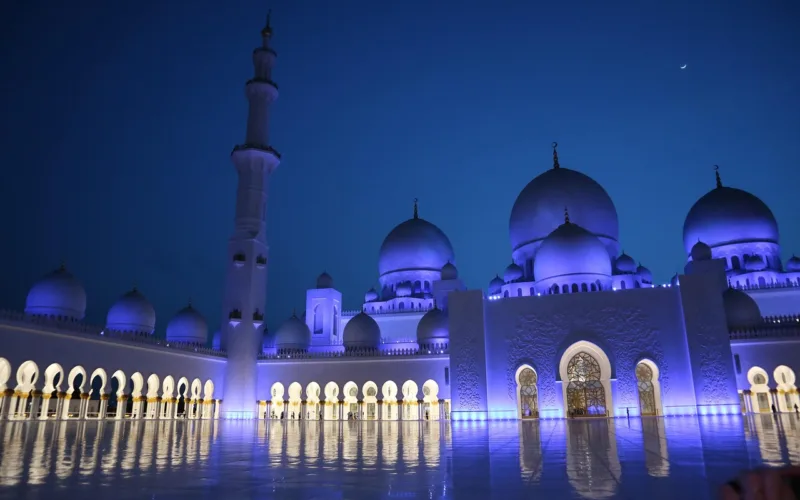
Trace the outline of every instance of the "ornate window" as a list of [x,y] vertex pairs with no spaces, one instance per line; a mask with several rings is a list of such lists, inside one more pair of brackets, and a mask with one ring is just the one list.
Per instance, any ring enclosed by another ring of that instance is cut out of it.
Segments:
[[536,373],[530,368],[525,367],[520,373],[518,378],[519,383],[520,410],[522,419],[533,418],[538,418],[538,400],[537,377]]
[[356,387],[351,387],[349,391],[349,395],[354,398],[358,396],[357,395],[358,391]]
[[642,416],[652,415],[656,415],[657,411],[652,369],[646,363],[639,363],[636,368],[636,375],[639,395],[640,411]]
[[753,377],[753,381],[754,385],[759,385],[766,384],[767,382],[765,376],[762,374],[758,373]]
[[606,398],[605,390],[601,382],[601,371],[598,362],[589,354],[585,352],[578,352],[569,362],[567,369],[568,384],[567,389],[567,402],[568,416],[575,417],[607,417]]
[[376,388],[372,387],[369,387],[366,392],[366,395],[370,397],[375,397],[377,393]]

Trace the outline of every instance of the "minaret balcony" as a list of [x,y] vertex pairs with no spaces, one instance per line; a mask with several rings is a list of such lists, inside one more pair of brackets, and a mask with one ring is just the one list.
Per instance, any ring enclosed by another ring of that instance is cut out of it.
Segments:
[[279,152],[270,146],[261,144],[244,143],[246,144],[236,145],[233,149],[232,154],[241,151],[250,151],[254,150],[268,153],[280,160],[281,156]]
[[278,84],[273,81],[269,79],[256,77],[251,79],[247,81],[247,85],[256,84],[264,84],[268,85],[272,87],[277,91],[278,89]]

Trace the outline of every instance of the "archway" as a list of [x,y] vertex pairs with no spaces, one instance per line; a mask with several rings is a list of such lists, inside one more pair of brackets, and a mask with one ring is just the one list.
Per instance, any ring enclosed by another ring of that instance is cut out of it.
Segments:
[[321,390],[319,384],[315,382],[310,382],[306,388],[306,419],[311,420],[321,420],[320,401]]
[[10,413],[14,419],[26,419],[31,416],[33,399],[29,397],[34,390],[39,376],[39,370],[38,366],[35,362],[28,360],[21,364],[16,373],[17,383],[15,390],[19,395],[19,400],[15,402],[16,408],[10,407]]
[[288,389],[288,395],[289,405],[287,418],[292,420],[301,419],[302,388],[302,386],[297,382],[293,382]]
[[338,400],[339,390],[338,384],[331,381],[326,384],[324,393],[325,395],[324,418],[327,420],[338,420],[339,418]]
[[747,378],[750,384],[751,398],[751,407],[754,412],[767,413],[771,412],[770,392],[769,383],[769,377],[766,371],[762,367],[755,366],[750,369],[747,374]]
[[203,384],[199,378],[194,378],[191,383],[191,399],[188,401],[187,408],[184,413],[186,418],[193,419],[198,418],[199,409],[198,404],[201,399],[201,393],[203,388]]
[[635,371],[637,382],[637,389],[639,398],[640,416],[648,416],[663,415],[663,411],[661,399],[660,378],[660,373],[655,363],[648,359],[643,359],[637,365]]
[[559,367],[559,371],[562,381],[565,412],[567,417],[604,417],[613,416],[613,410],[610,383],[611,367],[607,355],[596,345],[586,341],[581,341],[574,344],[567,349],[562,357]]
[[423,413],[422,415],[424,420],[439,420],[439,411],[438,396],[439,388],[437,383],[433,380],[427,380],[423,385],[422,391],[423,393]]
[[402,420],[419,420],[419,412],[417,395],[418,393],[418,386],[414,381],[408,380],[402,385],[403,403],[403,411]]
[[126,404],[125,389],[127,381],[124,372],[117,370],[112,375],[110,381],[109,400],[108,407],[106,412],[108,417],[123,418],[126,412]]
[[538,376],[535,370],[529,365],[522,365],[517,370],[515,377],[517,388],[517,395],[518,417],[521,419],[534,419],[539,417],[538,404]]
[[203,408],[201,414],[201,418],[206,419],[211,419],[213,415],[214,407],[214,384],[212,380],[208,379],[205,383],[203,389]]
[[362,391],[364,398],[363,403],[366,409],[361,417],[367,420],[375,420],[378,418],[377,403],[378,386],[373,382],[369,381],[363,385]]
[[285,411],[284,404],[284,398],[285,390],[283,384],[279,382],[273,384],[271,391],[271,411],[270,418],[282,419],[285,417],[284,412]]
[[[190,392],[190,388],[188,378],[184,377],[180,377],[178,380],[176,389],[174,399],[172,399],[170,404],[175,406],[169,411],[175,418],[187,417],[188,404],[188,400]],[[173,398],[171,394],[169,398]],[[164,383],[166,386],[166,379]]]
[[146,405],[144,409],[144,417],[147,419],[156,419],[158,410],[159,408],[158,403],[160,383],[160,378],[155,374],[151,374],[147,380],[147,384]]
[[347,420],[358,419],[358,388],[355,382],[350,381],[345,384],[343,393],[344,395],[344,401]]
[[101,419],[105,418],[105,413],[109,396],[104,392],[107,385],[107,373],[101,368],[97,368],[92,373],[90,377],[89,396],[85,414],[86,418]]
[[778,394],[778,409],[782,412],[795,412],[795,406],[800,407],[800,399],[798,399],[798,392],[795,385],[796,381],[796,376],[793,370],[789,366],[781,365],[775,368],[773,375],[777,384]]
[[81,397],[83,393],[86,382],[87,376],[85,369],[80,365],[72,368],[67,377],[67,393],[63,405],[63,409],[62,418],[66,419],[73,418],[81,418],[83,415],[82,411],[83,405]]
[[[159,419],[171,419],[176,417],[177,407],[175,396],[175,378],[168,374],[161,383],[161,391],[162,391],[160,403],[156,402],[159,406]],[[184,378],[181,378],[178,385],[178,391],[184,384]]]
[[144,413],[144,405],[142,393],[144,389],[144,377],[140,372],[136,372],[131,375],[129,386],[130,397],[126,409],[126,413],[130,413],[132,419],[138,419]]
[[398,391],[397,386],[393,381],[386,381],[382,387],[383,407],[382,420],[398,420],[397,401],[397,395]]

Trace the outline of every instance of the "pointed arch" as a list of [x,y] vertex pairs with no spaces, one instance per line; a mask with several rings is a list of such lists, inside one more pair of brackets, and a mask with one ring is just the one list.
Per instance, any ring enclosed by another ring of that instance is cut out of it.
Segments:
[[63,367],[57,363],[53,363],[47,367],[44,374],[44,385],[43,392],[47,394],[51,394],[54,392],[60,392],[60,388],[65,379],[65,373]]
[[212,380],[209,379],[205,382],[204,387],[204,392],[203,394],[204,400],[209,401],[207,400],[212,400],[214,396],[214,384]]
[[175,383],[174,378],[170,375],[166,376],[161,384],[162,398],[167,399],[172,399],[175,389]]
[[377,403],[378,387],[376,383],[372,381],[368,381],[362,386],[363,404],[365,407],[362,417],[367,420],[376,420],[378,417]]
[[594,343],[583,340],[574,343],[566,349],[559,362],[559,372],[562,382],[564,413],[565,417],[610,417],[614,415],[613,404],[613,398],[610,382],[612,370],[609,358],[603,350]]
[[146,396],[149,398],[155,398],[159,396],[158,393],[160,385],[160,378],[155,374],[151,374],[147,379],[147,392]]
[[7,359],[0,357],[0,391],[5,391],[7,387],[7,384],[11,376],[12,369],[10,363]]
[[800,406],[800,397],[798,397],[798,393],[796,385],[796,374],[791,368],[785,365],[778,365],[773,372],[773,376],[776,383],[778,392],[777,397],[779,411],[784,412],[795,412],[795,405]]
[[24,393],[29,393],[34,390],[39,376],[39,367],[34,361],[29,360],[22,363],[17,370],[16,377],[17,381],[17,385],[15,390]]
[[117,380],[118,384],[118,388],[116,394],[117,396],[121,396],[125,395],[125,389],[127,382],[125,374],[122,370],[118,370],[113,373],[111,378]]
[[769,375],[764,369],[758,366],[753,366],[747,373],[747,380],[749,381],[751,394],[750,393],[752,407],[754,412],[767,413],[771,413],[771,403],[769,381]]
[[660,371],[657,365],[650,359],[645,358],[636,363],[635,372],[637,383],[637,389],[640,412],[640,416],[664,416],[661,398],[660,375]]
[[79,365],[72,368],[69,373],[67,378],[68,382],[68,386],[67,393],[71,395],[75,392],[76,388],[79,394],[84,392],[84,386],[87,382],[87,377],[86,370],[81,366]]
[[525,419],[538,418],[539,414],[538,407],[538,375],[534,368],[527,364],[523,364],[517,370],[515,375],[518,415],[518,418]]
[[131,377],[131,385],[132,383],[131,392],[131,397],[138,398],[142,396],[142,391],[144,388],[144,380],[143,375],[139,372],[135,372]]

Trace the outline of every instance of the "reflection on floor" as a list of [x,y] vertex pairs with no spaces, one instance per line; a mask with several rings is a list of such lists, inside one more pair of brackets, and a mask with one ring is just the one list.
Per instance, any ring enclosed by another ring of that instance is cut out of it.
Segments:
[[0,498],[39,497],[52,499],[99,498],[256,498],[288,495],[294,498],[514,498],[536,494],[562,498],[608,499],[613,498],[713,498],[716,486],[746,468],[762,465],[800,464],[800,417],[788,414],[777,417],[768,414],[750,416],[646,418],[565,421],[557,420],[481,423],[420,422],[160,421],[7,422],[0,424]]

